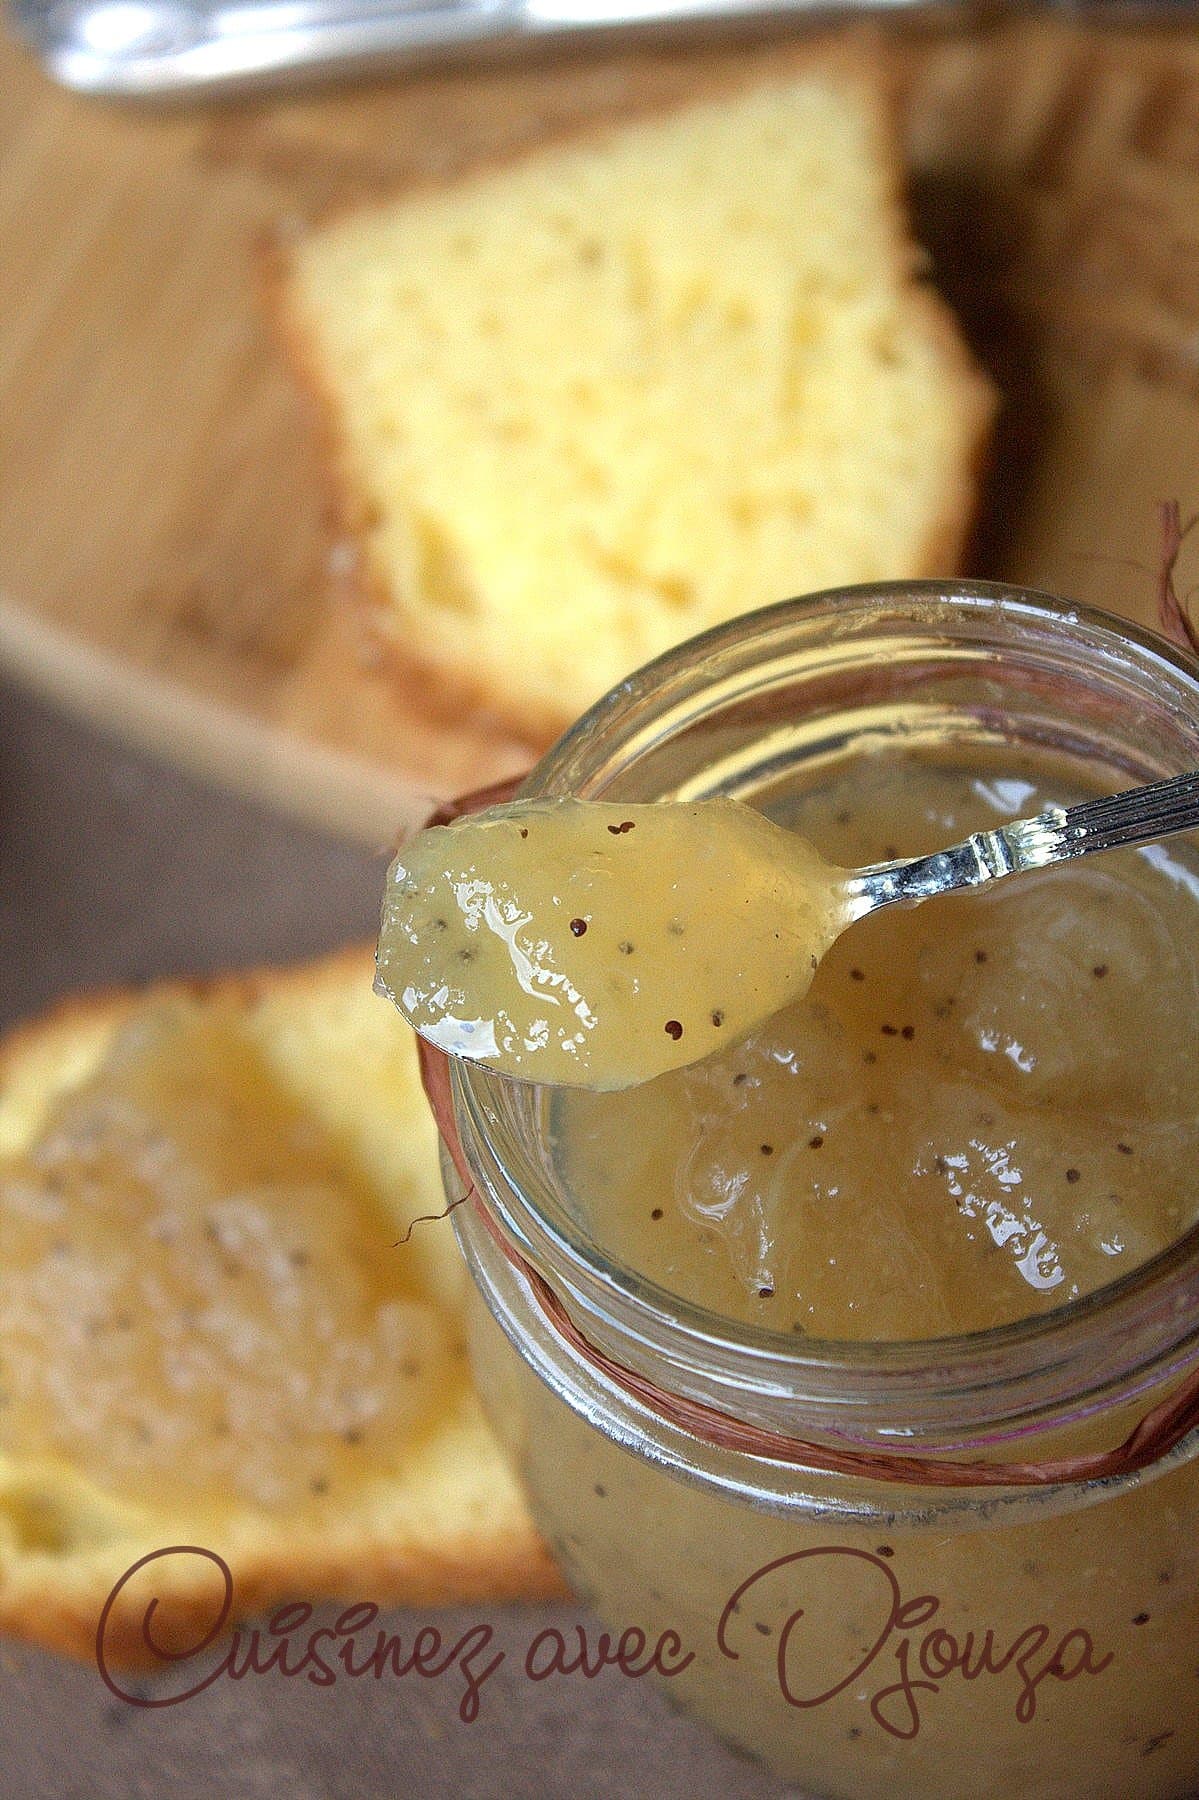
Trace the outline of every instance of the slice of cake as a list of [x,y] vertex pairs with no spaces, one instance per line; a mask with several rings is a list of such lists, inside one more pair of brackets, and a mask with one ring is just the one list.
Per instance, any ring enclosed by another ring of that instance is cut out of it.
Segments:
[[866,60],[834,53],[779,81],[539,151],[524,160],[344,216],[293,245],[281,289],[290,341],[328,409],[338,456],[344,527],[359,537],[378,624],[405,657],[460,694],[471,691],[540,737],[563,726],[613,683],[676,641],[745,610],[834,584],[954,572],[970,517],[992,398],[944,307],[922,282],[902,207],[899,159],[879,77]]
[[233,976],[190,989],[175,983],[67,1008],[14,1034],[0,1048],[0,1627],[80,1656],[96,1655],[100,1621],[106,1667],[153,1661],[142,1629],[153,1600],[153,1643],[194,1650],[229,1607],[228,1623],[282,1600],[331,1597],[422,1605],[558,1594],[562,1586],[482,1414],[464,1355],[464,1274],[447,1219],[412,1221],[443,1209],[433,1125],[421,1091],[412,1034],[372,989],[373,959],[367,948],[281,974]]

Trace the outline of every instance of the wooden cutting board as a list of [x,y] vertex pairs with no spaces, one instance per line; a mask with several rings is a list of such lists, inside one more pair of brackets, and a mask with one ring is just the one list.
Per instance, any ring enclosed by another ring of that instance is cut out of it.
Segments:
[[[255,262],[265,234],[294,229],[326,208],[473,162],[587,120],[674,98],[727,67],[768,70],[787,50],[775,44],[599,51],[542,61],[447,67],[361,87],[158,112],[82,100],[55,90],[18,49],[0,43],[0,664],[69,706],[148,746],[343,833],[381,844],[428,799],[521,767],[531,752],[486,716],[431,717],[373,661],[337,588],[312,427],[257,305]],[[903,95],[917,220],[941,282],[1008,399],[971,572],[1031,583],[1151,619],[1159,499],[1199,510],[1199,35],[1155,29],[1118,32],[1025,20],[970,30],[915,21],[890,26],[884,41]]]

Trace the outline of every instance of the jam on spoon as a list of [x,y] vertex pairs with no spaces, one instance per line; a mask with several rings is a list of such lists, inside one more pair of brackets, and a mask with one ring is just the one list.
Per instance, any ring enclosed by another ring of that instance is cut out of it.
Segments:
[[451,1055],[485,1063],[508,1075],[555,1085],[613,1089],[634,1085],[705,1057],[804,995],[823,956],[846,927],[882,905],[916,901],[1101,849],[1142,843],[1199,825],[1199,772],[980,833],[933,855],[850,871],[826,862],[807,841],[733,799],[624,805],[573,799],[515,801],[422,833],[401,851],[388,875],[375,982],[424,1038]]

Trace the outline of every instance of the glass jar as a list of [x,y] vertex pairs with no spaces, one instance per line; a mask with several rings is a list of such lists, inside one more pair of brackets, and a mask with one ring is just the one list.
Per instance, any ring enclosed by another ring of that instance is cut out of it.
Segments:
[[[822,1343],[730,1322],[685,1303],[611,1260],[571,1207],[548,1147],[546,1092],[460,1063],[451,1072],[457,1155],[476,1192],[453,1216],[477,1289],[472,1326],[474,1372],[493,1423],[576,1592],[612,1626],[645,1632],[644,1654],[675,1701],[815,1795],[927,1797],[1185,1796],[1199,1787],[1199,1416],[1192,1404],[1144,1457],[1095,1461],[1155,1409],[1157,1420],[1199,1362],[1199,1230],[1114,1285],[1042,1316],[966,1337],[897,1343]],[[970,754],[1015,745],[1124,786],[1199,766],[1199,666],[1155,637],[1101,614],[1001,586],[916,583],[829,593],[750,614],[678,648],[607,695],[537,766],[521,793],[628,800],[733,795],[771,812],[791,787],[890,744]],[[463,1182],[446,1159],[447,1192],[458,1198]]]

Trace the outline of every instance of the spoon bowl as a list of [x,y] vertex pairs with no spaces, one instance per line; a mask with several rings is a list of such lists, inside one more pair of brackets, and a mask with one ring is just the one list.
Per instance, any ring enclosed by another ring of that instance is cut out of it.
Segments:
[[573,799],[510,802],[429,829],[401,851],[388,876],[375,983],[427,1041],[449,1054],[487,1065],[510,1077],[555,1085],[613,1089],[640,1084],[738,1041],[805,993],[822,958],[847,928],[884,905],[911,904],[1108,849],[1140,845],[1199,826],[1199,771],[1014,822],[928,855],[848,870],[829,864],[806,839],[729,799],[624,805]]

